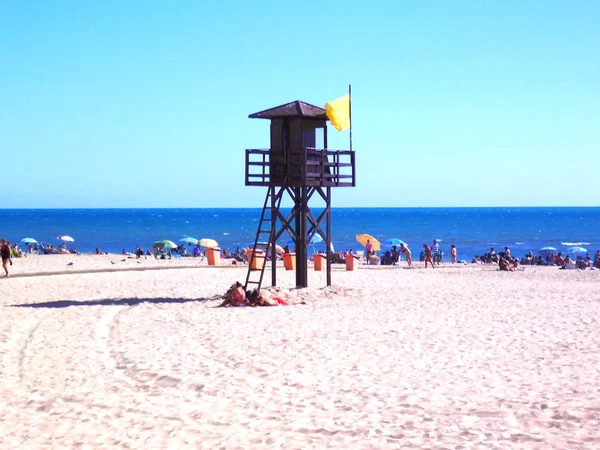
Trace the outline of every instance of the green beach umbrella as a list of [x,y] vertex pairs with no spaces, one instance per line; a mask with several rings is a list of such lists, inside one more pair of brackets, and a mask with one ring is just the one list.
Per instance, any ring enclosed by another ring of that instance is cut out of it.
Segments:
[[172,241],[168,240],[160,240],[155,242],[154,243],[155,246],[161,249],[174,249],[178,247],[178,245]]

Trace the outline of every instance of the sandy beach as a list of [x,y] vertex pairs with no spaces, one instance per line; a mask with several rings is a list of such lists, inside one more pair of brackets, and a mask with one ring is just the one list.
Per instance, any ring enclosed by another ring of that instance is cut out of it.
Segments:
[[0,336],[0,449],[83,448],[163,449],[168,448],[446,448],[591,449],[600,447],[600,271],[560,270],[554,267],[530,267],[518,272],[500,272],[493,266],[445,264],[438,269],[360,266],[354,273],[336,266],[332,274],[333,286],[325,287],[325,272],[309,272],[309,289],[295,289],[294,273],[278,269],[278,286],[263,288],[264,294],[307,304],[266,308],[214,308],[231,283],[245,280],[246,267],[212,267],[193,259],[135,261],[118,255],[55,255],[14,260],[10,279],[0,279],[2,289]]

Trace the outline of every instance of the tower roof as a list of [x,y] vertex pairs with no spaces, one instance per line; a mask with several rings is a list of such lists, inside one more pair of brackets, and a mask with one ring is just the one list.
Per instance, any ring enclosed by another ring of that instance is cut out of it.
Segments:
[[302,101],[297,100],[289,103],[268,109],[249,115],[249,118],[258,118],[269,119],[291,117],[303,117],[327,120],[325,109],[307,103]]

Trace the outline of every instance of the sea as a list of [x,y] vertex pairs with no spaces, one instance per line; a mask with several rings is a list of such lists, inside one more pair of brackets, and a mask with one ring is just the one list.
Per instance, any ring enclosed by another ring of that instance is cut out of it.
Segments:
[[[528,251],[538,252],[541,248],[549,246],[563,252],[573,245],[583,246],[591,255],[600,249],[600,207],[465,207],[461,208],[332,208],[332,240],[335,251],[362,250],[362,246],[356,241],[356,234],[367,233],[382,241],[389,238],[397,238],[406,242],[413,251],[421,249],[424,242],[430,244],[437,238],[444,253],[449,254],[450,245],[456,245],[459,259],[470,261],[474,256],[486,254],[493,246],[498,252],[509,246],[514,256],[524,256]],[[74,247],[81,253],[92,253],[96,248],[111,253],[133,252],[137,246],[149,250],[155,241],[167,239],[177,242],[185,237],[216,239],[221,248],[235,249],[251,246],[254,241],[261,212],[260,208],[174,208],[170,209],[0,209],[0,236],[16,243],[27,237],[56,247],[62,243],[57,236],[69,235],[75,240],[67,246]],[[285,235],[277,242],[283,247],[290,242],[289,236]],[[324,251],[324,243],[315,244],[310,251]]]

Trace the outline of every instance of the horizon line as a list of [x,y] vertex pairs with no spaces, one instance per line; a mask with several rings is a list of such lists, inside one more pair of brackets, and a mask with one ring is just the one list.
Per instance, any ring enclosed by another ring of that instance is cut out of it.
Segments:
[[[599,208],[600,205],[539,205],[535,206],[527,205],[482,206],[478,205],[474,206],[346,206],[330,207],[333,209],[456,209],[479,208],[499,209],[514,208]],[[219,209],[223,210],[228,209],[263,209],[259,206],[255,207],[249,207],[245,206],[241,207],[230,206],[216,207],[164,207],[160,206],[146,207],[134,206],[136,207],[11,207],[7,208],[1,207],[0,211],[21,210],[154,210],[177,209],[187,210],[196,209]],[[291,209],[293,206],[282,206],[281,209]],[[323,209],[323,206],[316,206],[311,209]]]

